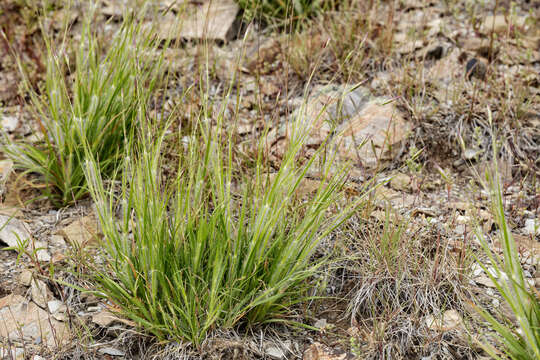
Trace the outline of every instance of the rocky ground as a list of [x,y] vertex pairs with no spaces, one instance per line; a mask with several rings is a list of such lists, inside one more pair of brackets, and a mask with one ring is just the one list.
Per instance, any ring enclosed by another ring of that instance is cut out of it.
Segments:
[[[277,165],[291,131],[292,117],[300,115],[312,126],[305,152],[306,157],[328,137],[338,138],[337,161],[351,161],[348,189],[352,198],[369,179],[379,184],[368,205],[338,231],[319,252],[336,252],[339,266],[329,269],[328,299],[311,304],[303,319],[313,329],[295,329],[272,326],[214,334],[199,352],[179,343],[159,344],[114,314],[114,305],[83,290],[92,290],[80,265],[88,257],[99,259],[100,232],[90,199],[71,207],[58,209],[39,197],[39,184],[34,177],[14,172],[11,160],[1,160],[0,242],[11,248],[0,252],[0,359],[65,359],[161,358],[302,359],[402,358],[419,359],[473,359],[485,356],[477,342],[491,335],[470,304],[480,304],[511,320],[512,315],[490,279],[476,263],[474,256],[482,258],[473,228],[477,225],[491,241],[493,250],[500,251],[488,194],[477,179],[491,164],[494,137],[499,143],[499,167],[504,186],[505,206],[529,285],[540,290],[540,194],[540,51],[540,1],[512,2],[492,1],[482,6],[473,1],[402,1],[360,2],[320,16],[303,28],[290,32],[244,21],[233,2],[217,1],[219,11],[205,10],[205,2],[195,4],[183,15],[175,2],[154,1],[156,9],[169,9],[169,13],[147,16],[148,24],[159,21],[161,38],[174,40],[164,56],[172,77],[160,97],[165,110],[182,102],[187,113],[203,101],[196,96],[179,99],[182,90],[194,84],[207,86],[209,95],[221,103],[229,90],[230,117],[235,119],[239,153],[248,158],[253,152],[253,140],[268,126],[268,157]],[[58,39],[64,24],[69,24],[69,37],[76,39],[85,2],[69,8],[57,4],[38,14],[27,2],[9,1],[0,3],[0,78],[1,124],[5,133],[14,138],[38,139],[39,122],[29,106],[15,57],[19,55],[31,84],[39,89],[44,74],[43,33]],[[105,41],[119,26],[126,8],[122,1],[107,0],[102,3],[95,22]],[[394,256],[389,258],[380,249],[388,226],[395,226]],[[301,188],[307,197],[316,186],[318,175],[313,173]],[[199,76],[202,65],[208,64],[204,77]],[[177,17],[185,17],[182,27],[174,21]]]

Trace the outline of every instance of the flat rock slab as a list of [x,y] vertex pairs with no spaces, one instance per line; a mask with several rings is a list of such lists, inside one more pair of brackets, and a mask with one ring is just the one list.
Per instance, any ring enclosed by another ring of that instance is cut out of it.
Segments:
[[0,299],[0,338],[8,339],[12,341],[30,342],[34,344],[38,344],[42,343],[50,347],[54,347],[65,344],[69,341],[69,329],[65,324],[50,317],[48,313],[32,302],[19,295],[12,294]]
[[97,222],[94,217],[90,216],[86,216],[76,220],[69,225],[59,231],[60,235],[64,236],[65,240],[74,246],[79,247],[83,247],[92,243],[97,240],[98,232]]
[[238,12],[239,8],[235,1],[231,0],[207,0],[200,2],[186,2],[185,8],[180,10],[179,14],[175,16],[170,12],[158,28],[158,36],[162,39],[204,39],[228,41],[232,35],[231,31]]
[[6,244],[11,247],[17,247],[19,243],[30,239],[31,235],[25,223],[13,217],[8,216],[4,215],[0,215],[0,241]]
[[47,250],[47,243],[32,240],[31,235],[25,223],[22,221],[12,216],[4,215],[0,215],[0,241],[6,244],[10,247],[18,248],[20,244],[26,243],[25,250],[28,252],[36,255],[39,261],[48,262],[51,258]]
[[392,103],[386,103],[381,99],[375,99],[370,102],[350,120],[340,126],[337,130],[338,134],[342,134],[343,141],[340,147],[340,153],[341,157],[363,166],[372,168],[376,166],[380,160],[392,159],[397,153],[396,147],[405,139],[408,134],[410,129],[409,124],[404,121],[400,113]]
[[305,145],[312,148],[322,145],[327,140],[332,140],[336,146],[340,160],[347,161],[365,168],[373,168],[383,160],[393,159],[401,142],[407,137],[411,129],[410,123],[405,122],[401,114],[391,101],[378,97],[374,97],[367,88],[341,85],[328,85],[314,88],[307,102],[295,111],[290,122],[285,126],[270,134],[271,137],[287,139],[276,143],[275,153],[280,156],[284,153],[288,142],[299,131],[309,133]]

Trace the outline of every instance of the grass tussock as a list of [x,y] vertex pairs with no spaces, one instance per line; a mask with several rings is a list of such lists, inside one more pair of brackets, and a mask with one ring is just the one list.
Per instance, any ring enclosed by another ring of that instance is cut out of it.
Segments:
[[400,219],[388,208],[385,219],[368,226],[363,222],[350,222],[347,230],[353,233],[346,238],[355,239],[349,241],[350,255],[349,271],[354,283],[348,308],[351,315],[353,324],[358,324],[358,330],[364,332],[352,341],[358,356],[375,359],[398,358],[417,358],[433,352],[448,353],[449,348],[457,354],[468,349],[459,349],[455,342],[459,337],[448,336],[442,341],[432,342],[433,334],[425,320],[428,316],[439,317],[445,310],[461,308],[460,277],[458,269],[452,265],[454,261],[434,229],[421,229],[410,220]]
[[303,21],[313,17],[320,13],[323,9],[328,7],[336,1],[332,1],[322,0],[265,0],[261,1],[251,0],[236,0],[239,6],[243,9],[246,20],[250,21],[254,19],[259,19],[268,24],[289,25],[295,24],[297,25]]
[[[336,209],[344,180],[345,168],[330,174],[331,160],[323,166],[320,185],[313,198],[301,202],[295,194],[318,155],[302,166],[298,162],[298,155],[307,137],[300,125],[294,133],[288,150],[278,171],[270,178],[263,160],[264,139],[259,142],[259,154],[252,173],[248,176],[239,176],[232,157],[234,145],[230,135],[221,131],[223,110],[216,125],[204,120],[204,108],[193,126],[192,139],[180,156],[177,177],[166,179],[162,171],[162,136],[154,140],[141,135],[142,151],[125,158],[119,197],[115,198],[111,189],[104,188],[97,161],[88,161],[85,167],[92,195],[95,200],[105,239],[104,245],[107,255],[107,269],[97,272],[95,278],[99,291],[112,301],[121,313],[158,338],[189,341],[198,346],[212,330],[231,328],[241,323],[291,322],[296,318],[291,316],[294,305],[306,299],[311,277],[317,273],[324,260],[312,261],[311,256],[322,238],[349,215],[356,204],[352,204],[344,209]],[[115,218],[116,205],[121,210],[120,219]]]
[[[339,1],[339,6],[334,6],[323,12],[309,23],[303,30],[290,34],[290,45],[287,54],[287,60],[293,72],[303,80],[313,77],[320,81],[352,82],[354,83],[365,82],[372,79],[381,69],[390,68],[393,63],[395,56],[393,36],[395,29],[391,22],[398,15],[395,7],[383,2],[362,2],[347,0]],[[380,26],[384,21],[388,26]]]
[[[135,125],[138,105],[147,101],[157,80],[157,68],[144,68],[143,51],[150,47],[149,39],[142,29],[132,21],[127,21],[113,37],[104,56],[96,33],[87,19],[83,27],[82,36],[75,52],[75,64],[71,63],[68,55],[48,41],[47,48],[46,76],[42,95],[30,90],[31,100],[39,124],[38,143],[15,142],[4,136],[2,150],[15,162],[15,167],[25,174],[34,174],[38,176],[36,187],[56,206],[70,205],[88,194],[84,172],[85,157],[83,144],[87,144],[93,157],[99,160],[100,174],[106,178],[113,173],[123,152],[125,142]],[[66,75],[70,67],[75,69],[72,74]]]

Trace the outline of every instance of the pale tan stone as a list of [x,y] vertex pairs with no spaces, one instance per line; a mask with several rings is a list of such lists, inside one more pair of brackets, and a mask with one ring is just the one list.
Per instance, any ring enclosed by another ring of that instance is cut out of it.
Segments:
[[426,324],[430,329],[435,331],[444,332],[452,330],[462,325],[463,321],[461,316],[457,310],[451,309],[453,310],[448,310],[443,313],[442,316],[438,315],[430,315],[426,317]]
[[9,339],[13,341],[28,341],[34,343],[42,343],[50,347],[54,347],[58,345],[66,344],[70,337],[69,330],[66,325],[49,317],[46,311],[42,309],[35,304],[18,295],[8,295],[0,300],[0,338]]
[[238,5],[232,0],[204,0],[200,2],[188,3],[188,6],[177,16],[169,12],[161,21],[158,31],[158,36],[162,39],[209,39],[226,41],[230,39],[234,21],[239,10]]
[[61,230],[59,232],[66,240],[68,242],[74,246],[83,247],[91,244],[96,241],[98,236],[97,223],[94,217],[90,216],[86,216],[76,220],[72,223]]

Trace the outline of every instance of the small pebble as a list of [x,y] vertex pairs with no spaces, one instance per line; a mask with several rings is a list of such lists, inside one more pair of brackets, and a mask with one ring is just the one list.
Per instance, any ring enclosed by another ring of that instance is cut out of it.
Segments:
[[472,58],[467,62],[466,67],[466,79],[470,80],[472,78],[470,77],[475,77],[479,79],[485,79],[487,68],[485,64],[475,58]]
[[540,234],[540,224],[537,224],[535,220],[536,219],[526,219],[525,222],[525,228],[524,228],[526,233],[529,234],[533,235],[534,234]]
[[6,131],[8,132],[12,132],[16,130],[18,128],[19,124],[19,120],[17,117],[11,116],[1,116],[0,114],[2,128]]
[[429,49],[426,54],[426,59],[433,59],[438,60],[436,59],[441,59],[442,56],[444,51],[443,47],[439,45],[438,45]]
[[18,277],[18,282],[25,286],[30,286],[32,279],[33,274],[30,270],[26,270],[26,269],[22,271]]
[[471,220],[470,217],[466,216],[459,215],[456,219],[457,224],[463,225],[461,224],[466,224],[470,223]]
[[48,301],[47,306],[51,314],[55,313],[62,307],[63,303],[59,300],[55,299],[55,300]]
[[483,273],[483,269],[478,264],[474,264],[471,268],[473,276],[476,277],[482,274]]
[[55,234],[50,237],[49,243],[53,246],[57,247],[58,248],[64,248],[67,246],[64,240],[63,236]]
[[100,348],[99,351],[102,354],[113,356],[125,356],[125,352],[122,351],[116,348],[110,347],[103,347],[105,348]]
[[466,227],[464,224],[460,224],[456,226],[455,225],[454,231],[456,234],[460,234],[460,235],[464,233],[465,233]]
[[319,329],[324,329],[327,325],[327,320],[324,318],[317,320],[313,326]]

